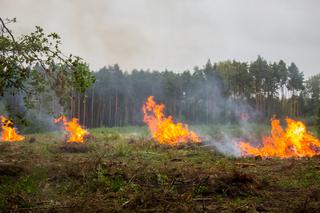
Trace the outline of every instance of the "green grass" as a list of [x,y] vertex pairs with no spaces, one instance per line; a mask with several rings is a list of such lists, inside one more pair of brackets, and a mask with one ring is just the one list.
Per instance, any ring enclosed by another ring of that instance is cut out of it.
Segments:
[[[125,128],[109,128],[89,129],[93,137],[88,142],[83,152],[71,152],[65,151],[64,136],[60,132],[56,132],[26,135],[26,142],[0,144],[1,159],[0,164],[0,211],[64,211],[83,212],[100,211],[104,212],[145,211],[216,212],[246,212],[250,211],[283,212],[311,211],[320,208],[320,158],[316,157],[311,159],[269,159],[237,158],[223,155],[210,148],[197,145],[189,145],[174,147],[156,144],[150,137],[145,127],[127,127]],[[219,138],[222,131],[237,138],[244,134],[254,134],[247,129],[261,133],[268,132],[268,127],[263,125],[254,125],[247,127],[232,125],[216,126],[192,126],[191,129],[201,133],[205,136],[213,138]],[[27,142],[33,137],[33,143]],[[250,166],[243,166],[246,162]]]

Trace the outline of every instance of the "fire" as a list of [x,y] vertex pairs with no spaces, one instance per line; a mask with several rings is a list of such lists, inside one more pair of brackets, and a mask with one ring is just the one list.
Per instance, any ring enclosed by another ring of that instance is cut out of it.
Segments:
[[54,118],[54,123],[58,123],[63,122],[64,128],[69,134],[69,136],[67,142],[74,142],[83,143],[85,138],[89,133],[79,125],[78,120],[77,118],[72,118],[71,121],[67,121],[67,119],[65,116],[61,116],[55,119]]
[[153,96],[149,96],[147,101],[143,107],[144,117],[144,121],[148,126],[153,138],[160,144],[165,144],[176,145],[180,143],[193,142],[199,142],[201,141],[198,135],[193,132],[188,130],[188,126],[184,124],[180,123],[174,124],[172,116],[165,117],[163,112],[165,107],[164,103],[159,105],[153,100]]
[[240,148],[243,155],[267,157],[278,157],[282,158],[299,157],[311,157],[315,155],[320,154],[320,142],[317,138],[313,136],[308,133],[306,127],[303,122],[287,118],[286,120],[287,124],[287,128],[285,130],[280,126],[280,121],[276,119],[272,119],[271,124],[271,136],[263,137],[263,146],[259,148],[260,147],[252,147],[249,143],[241,142],[238,144]]
[[11,120],[4,117],[5,116],[0,116],[1,120],[1,124],[2,132],[1,141],[4,142],[4,141],[11,142],[21,141],[25,139],[25,137],[17,133],[15,127],[14,129],[14,124]]

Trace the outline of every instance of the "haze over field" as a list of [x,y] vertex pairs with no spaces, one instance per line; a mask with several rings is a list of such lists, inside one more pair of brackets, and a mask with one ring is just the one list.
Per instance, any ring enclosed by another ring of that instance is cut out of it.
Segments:
[[320,2],[316,0],[305,1],[293,0],[275,0],[267,1],[245,0],[204,0],[200,1],[182,0],[108,0],[104,1],[96,0],[89,1],[69,0],[28,0],[0,0],[0,13],[2,17],[17,17],[18,23],[10,26],[14,29],[15,33],[28,33],[34,30],[34,25],[40,25],[48,32],[52,31],[57,32],[62,36],[64,50],[81,56],[90,63],[92,69],[98,69],[105,65],[117,63],[126,70],[130,70],[134,68],[147,68],[161,70],[166,68],[178,71],[189,69],[196,65],[201,65],[209,58],[213,61],[232,59],[247,61],[254,61],[259,53],[273,62],[283,58],[287,63],[294,61],[303,72],[308,76],[318,73],[318,60],[320,56],[320,30],[317,26],[320,20],[319,8]]

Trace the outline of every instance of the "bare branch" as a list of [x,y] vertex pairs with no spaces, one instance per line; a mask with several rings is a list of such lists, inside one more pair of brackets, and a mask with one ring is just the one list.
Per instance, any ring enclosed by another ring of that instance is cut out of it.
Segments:
[[13,35],[9,29],[7,27],[4,22],[2,18],[0,16],[0,22],[1,22],[3,27],[8,33],[12,39],[14,43],[16,43],[15,39]]

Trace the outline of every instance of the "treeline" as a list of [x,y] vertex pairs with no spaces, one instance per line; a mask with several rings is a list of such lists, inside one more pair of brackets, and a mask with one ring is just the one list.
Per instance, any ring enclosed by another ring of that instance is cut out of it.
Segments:
[[307,117],[314,122],[320,105],[320,74],[313,76],[306,80],[303,74],[294,63],[287,64],[282,60],[275,62],[269,62],[259,56],[254,62],[225,61],[213,63],[209,60],[205,65],[181,73],[167,70],[163,71],[137,70],[125,72],[117,65],[105,67],[94,73],[97,81],[84,93],[74,91],[68,96],[62,96],[53,90],[35,96],[35,107],[31,110],[26,110],[21,94],[8,91],[0,100],[0,111],[11,117],[19,124],[28,126],[32,129],[39,130],[52,120],[46,114],[56,115],[63,113],[71,117],[78,117],[81,124],[89,127],[139,125],[143,125],[143,117],[141,109],[148,96],[152,95],[158,103],[165,103],[167,115],[171,115],[178,121],[182,121],[191,124],[210,124],[232,122],[238,122],[242,120],[267,121],[274,115],[280,118],[288,117]]
[[192,124],[207,124],[227,122],[237,122],[241,120],[266,120],[273,116],[282,117],[288,116],[292,117],[311,116],[315,115],[319,106],[320,83],[319,75],[312,77],[306,81],[303,74],[294,63],[286,64],[283,60],[271,63],[259,56],[254,62],[225,61],[214,63],[208,62],[202,67],[196,67],[191,71],[177,72],[166,70],[162,72],[145,70],[134,70],[130,72],[125,72],[117,65],[105,67],[94,73],[97,82],[84,94],[74,93],[70,102],[69,111],[70,116],[79,118],[82,124],[89,127],[138,125],[142,123],[142,116],[141,108],[148,96],[153,95],[156,101],[164,103],[168,114],[173,115],[175,119]]

